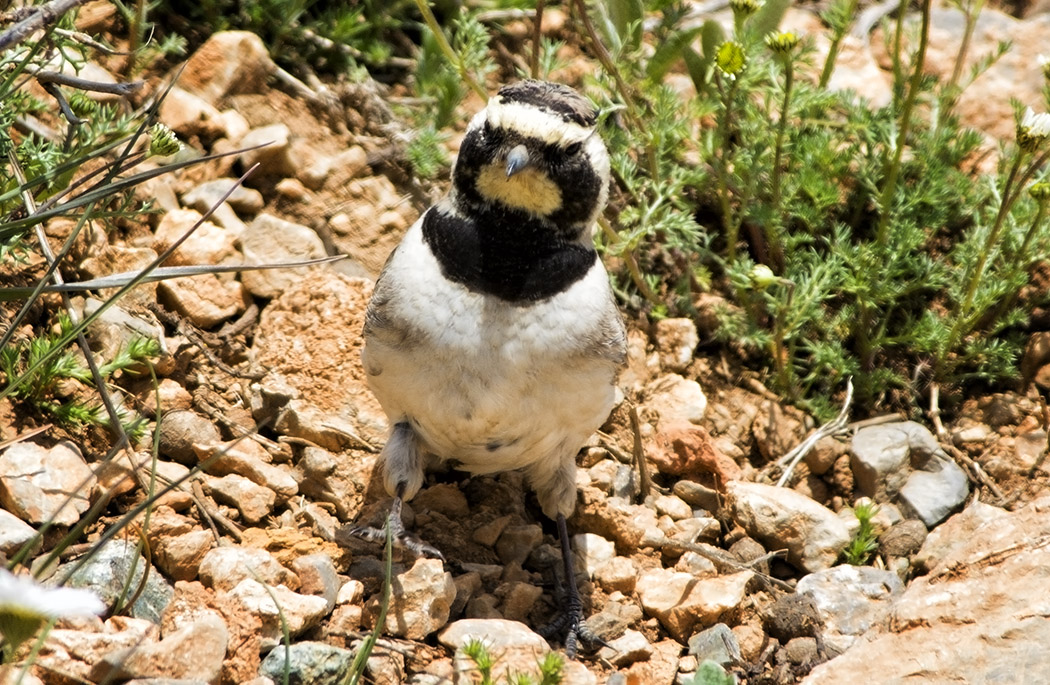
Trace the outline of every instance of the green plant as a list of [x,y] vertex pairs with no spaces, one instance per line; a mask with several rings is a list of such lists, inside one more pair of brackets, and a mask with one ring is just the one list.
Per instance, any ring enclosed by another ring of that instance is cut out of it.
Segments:
[[[91,400],[76,396],[62,398],[61,382],[70,379],[90,385],[94,379],[91,371],[77,355],[59,342],[74,328],[68,315],[61,314],[58,318],[57,331],[0,347],[0,368],[7,383],[18,377],[24,379],[11,396],[28,402],[40,412],[52,416],[60,422],[76,425],[89,424],[109,426],[109,416],[99,400]],[[134,337],[118,350],[114,358],[99,366],[98,373],[101,378],[109,379],[118,371],[132,372],[138,367],[160,353],[158,341],[142,337]],[[118,412],[124,429],[134,438],[140,437],[145,424],[143,419],[133,412],[118,404]]]
[[418,122],[424,126],[446,127],[451,121],[468,87],[484,99],[488,96],[483,86],[485,75],[495,68],[489,53],[489,31],[473,14],[463,14],[451,23],[451,40],[446,37],[427,4],[421,0],[417,0],[417,6],[424,17],[426,24],[415,72],[416,92],[429,104]]
[[443,170],[448,168],[449,164],[448,156],[443,145],[444,137],[433,124],[426,124],[417,129],[405,149],[405,156],[417,177],[430,180],[435,179]]
[[155,0],[150,10],[158,25],[165,27],[174,35],[189,37],[191,47],[202,42],[214,32],[229,30],[246,30],[259,34],[277,64],[294,73],[345,74],[358,64],[377,69],[404,69],[396,65],[405,42],[400,39],[404,32],[413,28],[412,0],[337,2],[321,0]]
[[[674,2],[645,6],[624,0],[590,8],[576,2],[589,48],[604,68],[592,82],[592,93],[624,124],[607,132],[620,195],[613,200],[615,220],[605,233],[604,250],[622,265],[617,292],[652,316],[691,314],[696,293],[709,289],[724,294],[718,338],[744,352],[746,360],[771,368],[770,383],[776,390],[825,419],[837,412],[833,397],[853,375],[861,411],[890,406],[916,412],[920,388],[913,379],[960,388],[970,382],[1014,378],[1026,316],[1021,294],[1033,267],[1050,246],[1043,202],[1024,191],[1045,177],[1047,146],[1040,134],[1025,139],[1030,149],[1006,150],[1004,175],[992,179],[969,170],[982,136],[961,126],[952,110],[961,79],[942,85],[920,71],[929,31],[929,7],[924,7],[913,35],[914,53],[905,52],[903,19],[887,34],[896,50],[892,104],[877,109],[847,92],[830,92],[823,88],[834,68],[834,48],[816,81],[796,75],[809,69],[813,49],[804,38],[774,31],[785,4],[735,1],[732,34],[713,23],[689,23]],[[666,87],[665,76],[676,62],[685,66],[697,93],[691,100]],[[844,36],[856,4],[842,1],[829,10],[833,41]],[[759,288],[752,277],[756,265],[768,268],[776,279]],[[981,61],[968,81],[1003,53],[999,50]],[[1030,114],[1028,130],[1042,130],[1039,115]]]
[[716,662],[709,660],[704,660],[699,666],[692,679],[688,681],[687,685],[736,685],[737,681],[735,676],[726,672],[724,668]]
[[[553,652],[548,652],[537,665],[539,673],[535,675],[527,673],[506,674],[503,681],[509,685],[556,685],[562,682],[564,662],[561,656]],[[476,638],[471,638],[462,647],[463,654],[472,661],[480,677],[480,685],[493,685],[495,682],[492,675],[493,669],[497,661],[483,641]]]
[[858,566],[867,564],[871,557],[878,548],[877,535],[872,522],[873,518],[878,511],[878,507],[874,502],[866,501],[858,504],[853,508],[853,512],[858,522],[858,527],[842,555],[847,564]]

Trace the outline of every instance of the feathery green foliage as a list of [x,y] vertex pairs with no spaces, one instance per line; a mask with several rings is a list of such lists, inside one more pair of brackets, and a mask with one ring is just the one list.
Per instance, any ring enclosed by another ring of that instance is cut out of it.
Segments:
[[878,547],[877,534],[871,521],[878,511],[878,507],[873,501],[866,501],[855,506],[852,511],[859,524],[847,547],[843,550],[842,555],[847,564],[858,566],[867,564]]
[[[73,351],[64,347],[59,354],[53,354],[60,342],[72,330],[73,325],[68,316],[60,314],[56,332],[9,344],[0,349],[0,371],[4,376],[4,383],[23,376],[29,375],[14,392],[11,397],[27,401],[43,414],[51,416],[63,423],[78,425],[88,424],[109,426],[109,417],[98,400],[88,400],[78,396],[64,397],[61,386],[63,380],[76,380],[89,386],[93,381],[92,374],[81,358]],[[146,363],[161,352],[157,341],[143,337],[134,337],[116,353],[113,359],[99,366],[99,373],[106,380],[119,371],[133,372],[135,367]],[[121,405],[117,408],[125,430],[134,437],[138,437],[145,426],[143,419]]]
[[[506,674],[502,681],[508,685],[558,685],[563,679],[564,660],[560,655],[554,652],[547,652],[542,660],[537,663],[538,674],[524,673]],[[472,661],[480,678],[479,685],[492,685],[496,683],[492,675],[497,659],[482,640],[475,638],[470,638],[462,647],[463,654]]]

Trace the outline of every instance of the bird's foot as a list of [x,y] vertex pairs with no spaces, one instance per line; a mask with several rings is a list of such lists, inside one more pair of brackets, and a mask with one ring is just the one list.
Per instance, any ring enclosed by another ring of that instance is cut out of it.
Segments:
[[592,652],[603,646],[609,644],[587,626],[583,619],[581,606],[570,604],[548,624],[538,631],[541,636],[550,641],[561,639],[565,648],[566,656],[570,659],[575,659],[580,645],[587,652]]
[[[416,535],[400,527],[400,530],[391,530],[392,544],[397,548],[406,550],[417,557],[435,558],[445,562],[445,556],[435,547],[423,541]],[[380,544],[385,544],[387,533],[385,528],[366,526],[349,528],[348,533],[357,538]]]
[[[438,549],[423,541],[416,535],[406,530],[401,517],[402,502],[400,497],[396,497],[388,518],[388,526],[394,547],[408,551],[417,557],[424,557],[435,558],[445,562],[445,557]],[[352,536],[372,542],[381,544],[385,544],[388,532],[386,527],[361,526],[350,528],[347,532]]]

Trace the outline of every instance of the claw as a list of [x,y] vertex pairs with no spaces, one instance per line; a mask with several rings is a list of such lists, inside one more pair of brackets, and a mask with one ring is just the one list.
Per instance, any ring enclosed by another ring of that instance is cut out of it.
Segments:
[[583,623],[583,607],[576,585],[572,559],[572,555],[565,517],[559,514],[557,521],[562,551],[565,580],[564,592],[567,596],[564,610],[546,626],[539,631],[541,636],[549,640],[562,638],[567,657],[575,660],[580,643],[588,652],[608,644]]
[[[394,499],[388,519],[391,537],[395,546],[408,551],[418,557],[429,557],[445,561],[444,555],[436,548],[406,530],[402,521],[402,499],[399,494]],[[385,528],[366,526],[368,527],[353,527],[348,530],[349,534],[368,541],[382,544],[386,542],[387,533]]]

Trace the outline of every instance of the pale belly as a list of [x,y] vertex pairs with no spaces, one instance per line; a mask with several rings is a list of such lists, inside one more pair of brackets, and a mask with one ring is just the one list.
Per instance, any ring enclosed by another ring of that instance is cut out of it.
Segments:
[[370,385],[393,421],[398,416],[411,423],[429,451],[440,459],[453,461],[456,467],[475,473],[489,473],[526,467],[541,461],[560,459],[576,451],[605,420],[614,404],[613,369],[607,364],[590,363],[558,364],[544,358],[531,368],[492,360],[489,355],[456,359],[433,353],[403,355],[397,364],[385,364],[382,375],[370,378]]

